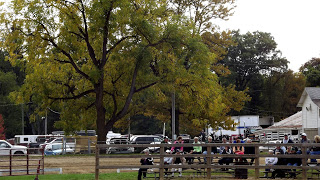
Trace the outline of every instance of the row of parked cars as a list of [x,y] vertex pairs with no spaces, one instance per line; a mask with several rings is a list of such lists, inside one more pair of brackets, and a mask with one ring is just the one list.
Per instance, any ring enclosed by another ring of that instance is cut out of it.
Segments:
[[[127,137],[122,137],[112,138],[108,140],[107,139],[107,144],[161,144],[163,137],[160,135],[134,135],[129,138]],[[117,153],[129,153],[140,152],[145,148],[140,148],[126,147],[124,148],[112,147],[106,150],[108,154]],[[159,148],[156,147],[151,150],[152,151],[159,151]]]
[[[31,147],[31,149],[29,149],[29,153],[33,152],[33,150],[43,150],[44,154],[47,155],[59,155],[63,153],[64,150],[66,154],[67,153],[74,153],[74,143],[66,143],[65,147],[63,147],[63,139],[61,138],[51,138],[49,139],[43,143],[38,145],[38,146]],[[0,140],[0,155],[10,155],[10,150],[12,155],[19,155],[27,154],[27,147],[22,145],[13,145],[10,143],[4,140]]]

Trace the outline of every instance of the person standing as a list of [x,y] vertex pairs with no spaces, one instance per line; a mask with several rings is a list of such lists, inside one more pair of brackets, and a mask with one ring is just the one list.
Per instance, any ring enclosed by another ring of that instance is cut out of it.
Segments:
[[[288,136],[286,133],[284,136],[284,138],[281,143],[284,144],[294,143]],[[284,146],[280,147],[282,148],[284,152],[287,152],[288,148],[288,146]]]
[[204,142],[205,142],[205,139],[206,135],[203,129],[202,130],[199,135],[201,141]]
[[[310,141],[307,137],[307,134],[306,133],[302,133],[301,136],[300,144],[301,143],[310,143]],[[302,154],[301,148],[300,148],[297,153],[298,154]],[[307,154],[311,153],[310,152],[309,146],[307,149]]]
[[[151,157],[147,157],[145,158],[141,158],[140,161],[141,165],[153,165],[153,158]],[[142,174],[144,178],[146,177],[146,173],[148,168],[140,168],[138,172],[138,180],[142,180],[141,179]],[[147,149],[144,150],[145,155],[150,155],[149,152],[149,150]]]

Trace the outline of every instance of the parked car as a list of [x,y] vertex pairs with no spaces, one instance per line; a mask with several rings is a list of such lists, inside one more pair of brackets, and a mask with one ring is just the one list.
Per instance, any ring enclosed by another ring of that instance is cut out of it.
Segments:
[[[63,143],[63,138],[53,138],[55,137],[48,139],[50,140],[45,141],[45,143],[39,145],[39,149],[40,148],[44,149],[48,144],[59,143]],[[75,149],[75,145],[76,143],[74,138],[66,138],[66,144],[70,147],[68,148]]]
[[[127,153],[132,153],[134,152],[134,148],[132,147],[109,147],[107,150],[107,154],[114,154],[112,153],[116,154]],[[106,142],[108,143],[106,144],[130,144],[129,140],[126,138],[112,138]]]
[[[54,143],[50,144],[47,144],[44,150],[44,154],[47,155],[61,155],[63,152],[63,143]],[[70,145],[66,145],[65,149],[65,153],[68,154],[72,154],[74,153],[74,149],[72,149],[68,146]]]
[[[268,152],[268,150],[273,150],[277,147],[275,146],[260,146],[259,149],[260,152]],[[269,141],[264,144],[279,144],[282,142],[278,141]]]
[[191,141],[191,136],[188,134],[180,134],[180,135],[185,143],[190,143]]
[[27,154],[27,147],[19,145],[13,145],[8,142],[4,140],[0,140],[0,155],[10,155],[10,151],[11,149],[11,154],[21,154],[19,155]]
[[[155,142],[161,143],[162,139],[158,136],[154,135],[133,135],[130,140],[131,144],[146,144],[157,143]],[[134,150],[134,152],[140,152],[146,148],[135,147]]]

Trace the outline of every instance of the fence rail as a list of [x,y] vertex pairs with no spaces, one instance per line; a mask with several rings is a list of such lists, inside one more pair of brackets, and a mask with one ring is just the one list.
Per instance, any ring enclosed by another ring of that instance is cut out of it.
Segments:
[[[260,159],[267,157],[290,158],[301,158],[302,162],[301,166],[293,167],[296,169],[301,169],[302,173],[302,178],[307,180],[307,171],[311,169],[320,171],[320,166],[308,166],[308,159],[320,159],[320,155],[311,155],[307,153],[308,149],[311,147],[320,147],[320,143],[318,144],[314,143],[294,144],[274,144],[252,143],[243,143],[239,144],[235,143],[226,144],[220,143],[212,143],[208,144],[138,144],[114,144],[110,145],[106,144],[97,144],[95,152],[96,152],[95,179],[98,180],[99,178],[99,169],[112,169],[135,168],[159,168],[159,178],[162,179],[164,178],[164,168],[202,168],[206,169],[206,178],[210,179],[212,175],[212,169],[220,168],[251,169],[255,169],[255,178],[258,179],[260,174],[260,169],[265,169],[269,167],[265,165],[260,165]],[[146,157],[159,158],[160,162],[156,165],[108,165],[100,164],[100,159],[111,158],[144,158]],[[140,154],[122,155],[112,155],[102,154],[99,152],[104,151],[111,147],[122,148],[131,147],[135,148],[138,147],[142,148],[153,147],[160,147],[160,154],[144,155]],[[240,145],[244,147],[254,147],[256,153],[252,154],[237,155],[235,154],[211,154],[211,147],[216,147],[227,146],[231,147],[238,146]],[[276,146],[290,146],[299,147],[302,153],[293,155],[287,154],[269,155],[271,154],[261,154],[259,148],[260,147],[274,147]],[[207,159],[207,163],[205,164],[172,165],[164,165],[164,157],[198,157]],[[224,158],[222,157],[239,158],[254,158],[254,165],[223,165],[211,164],[211,160],[215,158]],[[183,154],[179,155],[175,154],[165,154],[165,149],[173,147],[192,147],[197,146],[207,147],[207,154]],[[293,169],[285,165],[277,165],[272,167],[272,169]]]
[[[32,173],[32,172],[36,172],[34,170],[36,167],[37,173],[45,174],[44,173],[44,155],[43,153],[39,155],[35,154],[31,154],[28,152],[31,152],[35,150],[39,150],[39,148],[28,148],[26,154],[16,154],[12,153],[17,149],[7,149],[9,150],[0,149],[1,158],[0,159],[1,164],[0,169],[0,176],[6,176],[27,175],[37,175]],[[4,154],[3,152],[5,152],[8,151],[8,154]]]

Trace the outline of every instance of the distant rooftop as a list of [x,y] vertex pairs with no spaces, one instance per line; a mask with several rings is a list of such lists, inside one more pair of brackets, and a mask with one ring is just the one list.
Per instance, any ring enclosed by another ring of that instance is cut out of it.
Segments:
[[315,104],[319,107],[320,107],[320,88],[318,87],[306,87],[303,92],[297,105],[297,107],[302,107],[304,101],[307,96],[308,95]]
[[265,129],[271,129],[288,128],[302,128],[302,111],[300,111],[295,114],[280,121],[275,123],[275,124]]

